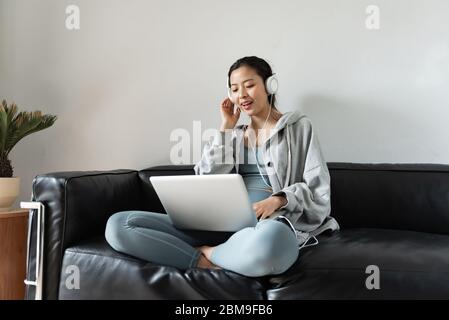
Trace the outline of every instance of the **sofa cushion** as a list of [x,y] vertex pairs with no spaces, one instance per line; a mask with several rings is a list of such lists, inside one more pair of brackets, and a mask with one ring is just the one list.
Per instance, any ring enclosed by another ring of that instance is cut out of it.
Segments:
[[[251,299],[258,300],[267,298],[275,300],[282,299],[430,299],[447,298],[449,294],[449,236],[407,231],[365,228],[367,229],[348,229],[321,236],[319,245],[303,249],[297,262],[288,270],[280,276],[270,276],[262,278],[248,278],[226,270],[189,269],[184,271],[169,267],[152,264],[115,251],[101,237],[67,249],[64,255],[59,292],[59,299]],[[371,274],[365,273],[368,265],[377,265],[380,271],[380,289],[367,290],[365,281]],[[72,264],[80,269],[80,289],[70,289],[65,285],[69,275],[64,272]]]
[[[281,276],[270,278],[271,289],[267,293],[267,299],[424,299],[447,298],[449,294],[449,236],[409,231],[402,231],[386,229],[347,229],[336,232],[329,236],[320,236],[320,242],[317,246],[304,248],[295,264]],[[379,267],[380,281],[380,289],[367,289],[365,281],[373,272],[365,273],[368,265],[375,265]]]
[[[194,268],[183,271],[176,268],[152,264],[115,251],[108,245],[104,238],[100,237],[67,249],[64,255],[59,290],[59,299],[243,299],[260,300],[265,297],[264,278],[248,278],[229,271],[223,270],[198,269]],[[73,288],[73,270],[68,266],[78,266],[80,277],[79,289]],[[70,286],[65,286],[67,281]],[[66,274],[65,270],[70,271]]]

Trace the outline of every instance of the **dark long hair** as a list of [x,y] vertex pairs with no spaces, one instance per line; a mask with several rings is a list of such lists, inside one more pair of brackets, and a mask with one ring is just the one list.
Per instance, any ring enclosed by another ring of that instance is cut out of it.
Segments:
[[[246,66],[251,68],[255,70],[258,75],[263,79],[264,85],[267,78],[274,74],[273,73],[271,67],[265,60],[260,58],[256,56],[247,56],[237,60],[237,61],[232,64],[229,70],[228,75],[228,87],[230,87],[230,76],[232,72],[242,66]],[[272,106],[275,110],[279,112],[276,106],[276,98],[275,94],[268,94],[268,101],[272,101]]]

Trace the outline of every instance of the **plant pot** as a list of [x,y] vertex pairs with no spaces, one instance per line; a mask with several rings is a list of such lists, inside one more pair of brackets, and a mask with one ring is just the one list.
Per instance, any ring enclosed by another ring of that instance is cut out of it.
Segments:
[[13,204],[19,195],[20,181],[20,177],[4,178],[3,176],[0,180],[0,212],[9,211],[11,210]]

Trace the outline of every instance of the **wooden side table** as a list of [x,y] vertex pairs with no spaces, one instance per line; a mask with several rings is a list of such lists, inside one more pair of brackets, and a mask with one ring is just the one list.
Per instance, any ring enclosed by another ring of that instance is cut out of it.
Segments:
[[28,216],[29,210],[25,209],[17,209],[17,210],[5,212],[0,212],[0,300],[12,299],[17,300],[22,300],[25,296],[25,287],[24,280],[26,276],[27,233],[28,225]]

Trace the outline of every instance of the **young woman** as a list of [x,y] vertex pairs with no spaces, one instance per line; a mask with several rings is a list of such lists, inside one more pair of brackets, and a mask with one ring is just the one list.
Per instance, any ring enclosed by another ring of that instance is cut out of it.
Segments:
[[[194,167],[195,174],[225,174],[235,172],[242,175],[255,213],[259,220],[256,226],[243,229],[235,233],[180,230],[174,227],[166,214],[141,211],[125,211],[116,213],[109,218],[106,228],[106,239],[114,249],[155,263],[169,265],[183,269],[194,267],[227,269],[248,276],[255,277],[283,273],[297,260],[300,247],[305,245],[309,239],[327,230],[339,230],[337,222],[330,216],[330,178],[327,166],[321,152],[318,140],[309,119],[299,112],[287,112],[283,114],[275,107],[275,91],[271,66],[261,58],[253,56],[239,59],[231,67],[228,73],[229,97],[223,100],[220,108],[222,124],[212,143],[205,146],[201,160]],[[249,125],[237,125],[241,112],[245,112],[251,120]]]

